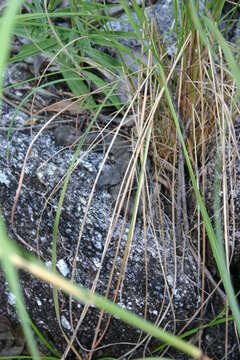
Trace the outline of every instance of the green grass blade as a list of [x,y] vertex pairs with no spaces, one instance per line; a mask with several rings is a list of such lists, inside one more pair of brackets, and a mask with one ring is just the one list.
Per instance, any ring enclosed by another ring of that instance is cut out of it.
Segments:
[[225,261],[223,261],[221,254],[217,245],[217,241],[211,222],[203,201],[199,190],[197,184],[187,150],[182,134],[177,116],[172,101],[167,85],[162,68],[159,66],[162,81],[163,81],[165,92],[177,131],[178,135],[180,139],[189,173],[197,200],[206,229],[211,246],[222,281],[229,301],[229,303],[235,319],[239,335],[240,335],[240,315],[239,308],[234,292],[229,274],[226,267]]
[[108,98],[112,105],[119,109],[119,100],[117,96],[115,95],[108,96],[109,90],[109,88],[113,86],[112,84],[109,84],[103,80],[103,79],[96,75],[92,72],[83,70],[83,74],[93,83],[95,84],[98,89],[102,89],[103,94],[105,94]]
[[214,17],[217,22],[218,22],[222,13],[223,7],[226,0],[221,0],[215,1],[217,0],[211,0],[213,1],[209,1],[209,9],[211,9],[212,16]]
[[[0,360],[25,360],[30,359],[32,360],[33,358],[32,356],[26,355],[19,355],[17,356],[0,356]],[[41,356],[40,360],[60,360],[61,358],[62,357],[45,356]]]
[[[38,88],[34,88],[24,97],[16,108],[11,119],[10,123],[8,127],[7,140],[7,148],[8,146],[8,142],[10,138],[11,134],[12,128],[14,124],[15,119],[17,115],[23,106],[26,101],[34,94],[38,92],[40,88],[41,89],[47,87],[48,87],[51,85],[58,84],[66,81],[64,79],[61,79],[57,80],[51,81],[45,84],[40,85]],[[77,80],[79,78],[73,78],[73,79]]]

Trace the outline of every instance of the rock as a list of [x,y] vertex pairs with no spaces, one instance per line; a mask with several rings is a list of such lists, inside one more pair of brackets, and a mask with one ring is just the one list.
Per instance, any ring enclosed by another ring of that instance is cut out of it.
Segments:
[[[174,44],[176,41],[176,36],[174,33],[169,37],[170,28],[174,23],[172,4],[167,1],[161,1],[161,2],[153,6],[146,7],[145,11],[146,15],[150,22],[153,20],[155,25],[165,44],[167,43],[167,51],[171,56],[176,52],[176,48]],[[136,38],[128,39],[124,39],[123,37],[119,37],[118,41],[132,50],[130,55],[123,51],[122,50],[121,56],[116,51],[115,55],[121,64],[122,60],[127,67],[133,75],[131,77],[137,89],[137,73],[139,69],[139,65],[137,59],[147,65],[148,61],[148,57],[147,53],[142,54],[142,44],[140,40]],[[122,78],[117,87],[116,92],[119,98],[122,103],[127,103],[131,100],[133,95],[135,92],[132,85],[127,76],[121,75]],[[110,31],[121,31],[133,33],[134,30],[129,22],[127,14],[123,13],[118,19],[112,21],[106,25]],[[136,24],[140,24],[136,14],[133,10],[132,15]],[[142,29],[140,29],[141,33]]]
[[[161,2],[152,6],[146,7],[145,12],[146,16],[149,20],[149,22],[154,21],[154,24],[159,31],[159,35],[162,35],[164,43],[169,40],[169,32],[174,22],[172,3],[168,1],[161,1]],[[127,14],[123,13],[118,19],[110,21],[112,22],[107,24],[108,29],[114,31],[135,32],[131,25],[128,18]],[[121,43],[135,51],[139,51],[142,44],[140,40],[136,39],[126,39],[120,38]],[[136,24],[140,24],[138,18],[135,12],[132,10],[132,15],[134,19]],[[176,42],[176,35],[172,35],[172,37],[170,41],[172,45]],[[168,53],[172,55],[172,51],[170,47],[168,47]],[[135,55],[133,52],[133,58]],[[174,52],[177,50],[175,48]],[[142,32],[142,29],[139,30]]]
[[[130,224],[128,220],[124,226],[121,215],[110,237],[105,256],[102,258],[111,221],[112,211],[111,197],[103,188],[95,190],[86,220],[78,253],[75,254],[80,230],[87,208],[89,196],[104,154],[98,152],[80,152],[78,157],[79,164],[71,175],[63,204],[57,239],[57,262],[59,271],[70,279],[72,274],[74,257],[76,254],[76,266],[73,278],[75,284],[90,289],[99,270],[99,278],[96,284],[96,292],[105,296],[112,268],[114,272],[109,287],[109,299],[113,299],[120,275]],[[188,320],[200,306],[200,291],[197,286],[198,282],[197,267],[190,253],[186,250],[184,258],[177,258],[175,268],[174,247],[172,237],[172,224],[164,214],[160,225],[157,221],[155,231],[149,226],[146,230],[146,240],[141,217],[137,219],[136,227],[116,299],[118,305],[142,316],[146,313],[146,318],[173,331],[175,320],[178,328],[178,322]],[[53,235],[53,227],[60,194],[59,183],[66,173],[75,151],[69,149],[63,151],[62,145],[57,145],[50,133],[46,131],[42,134],[34,145],[26,167],[21,193],[15,210],[15,233],[10,222],[12,206],[23,162],[30,140],[29,132],[14,132],[9,145],[9,159],[7,163],[6,142],[6,132],[0,131],[0,170],[1,174],[0,197],[3,215],[7,224],[9,235],[23,246],[22,240],[48,265],[51,263]],[[53,303],[52,287],[28,274],[20,272],[20,281],[27,309],[34,323],[54,345],[60,352],[64,351],[66,344],[58,324]],[[94,352],[94,356],[121,356],[132,350],[137,354],[143,354],[143,348],[136,346],[141,333],[113,317],[110,322],[105,335],[98,346],[109,345]],[[83,357],[91,348],[95,330],[100,312],[95,307],[90,306],[80,326],[74,346]],[[59,291],[60,319],[65,332],[70,338],[84,308],[82,304],[72,299],[70,312],[70,298]],[[16,320],[16,314],[6,282],[1,273],[0,280],[0,312],[12,320]],[[103,334],[109,315],[104,314],[99,336]],[[4,106],[2,118],[7,119],[9,108]],[[146,345],[149,349],[158,342],[151,341]],[[66,358],[74,360],[75,356],[71,351]]]
[[[111,145],[110,153],[115,155],[115,158],[119,158],[123,154],[131,150],[131,143],[125,139],[119,133],[114,140],[114,133],[106,130],[104,131],[97,130],[99,131],[90,131],[85,135],[84,140],[82,147],[85,150],[90,148],[97,152],[106,152]],[[61,126],[54,129],[53,134],[55,140],[57,144],[66,146],[70,146],[80,141],[80,138],[84,136],[84,132],[77,130],[72,126],[64,125],[66,126]]]
[[8,319],[4,316],[0,316],[0,356],[9,356],[20,355],[24,349],[25,341],[21,328],[19,325],[15,326],[12,325]]
[[[98,183],[98,187],[110,187],[119,184],[123,178],[125,172],[130,160],[131,154],[130,156],[131,145],[129,141],[125,140],[119,135],[117,135],[114,141],[114,134],[107,131],[102,131],[93,132],[92,131],[85,135],[84,142],[81,147],[86,150],[92,149],[93,151],[105,153],[111,145],[110,154],[114,155],[115,161],[115,165],[105,165],[99,179]],[[84,132],[78,131],[70,126],[63,126],[61,127],[57,127],[53,132],[56,143],[60,145],[67,146],[77,144],[84,135]]]
[[78,131],[72,126],[64,125],[66,126],[62,126],[55,128],[53,132],[54,138],[57,144],[65,146],[70,146],[77,142],[79,139],[81,135],[82,134]]

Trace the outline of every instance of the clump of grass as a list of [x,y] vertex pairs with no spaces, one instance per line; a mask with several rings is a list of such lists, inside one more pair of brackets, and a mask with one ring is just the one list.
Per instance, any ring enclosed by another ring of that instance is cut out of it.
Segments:
[[[223,108],[222,103],[234,111],[235,90],[240,86],[240,72],[228,46],[217,29],[216,25],[205,16],[200,21],[192,1],[186,1],[186,5],[182,5],[181,11],[180,26],[178,21],[177,2],[174,3],[178,50],[174,61],[169,64],[169,60],[164,54],[164,46],[158,38],[156,25],[150,23],[141,8],[133,1],[133,7],[138,17],[137,26],[126,1],[121,2],[135,33],[117,33],[102,29],[111,18],[103,12],[107,6],[83,1],[80,11],[73,0],[67,9],[57,10],[55,2],[50,1],[48,6],[37,2],[25,3],[25,13],[14,17],[14,13],[5,14],[11,18],[10,26],[15,21],[15,32],[30,39],[31,43],[22,47],[19,54],[10,58],[10,62],[20,61],[31,55],[43,54],[59,65],[59,72],[74,96],[79,99],[79,108],[90,110],[95,116],[89,126],[89,131],[98,114],[103,108],[114,107],[125,116],[131,111],[137,113],[134,132],[137,142],[132,160],[134,173],[138,157],[140,164],[140,173],[126,249],[123,261],[122,273],[127,262],[128,250],[133,236],[141,194],[146,194],[142,201],[145,205],[149,198],[149,191],[146,179],[146,167],[147,157],[151,149],[156,179],[172,192],[181,151],[184,155],[185,161],[197,200],[199,222],[201,213],[203,224],[200,236],[204,240],[206,230],[237,328],[240,334],[240,316],[225,260],[218,244],[218,233],[215,234],[204,204],[204,178],[202,182],[202,196],[199,189],[200,178],[205,166],[207,148],[219,129]],[[127,311],[121,309],[109,301],[76,286],[55,274],[56,256],[56,241],[62,205],[69,178],[81,145],[81,141],[68,171],[61,195],[55,223],[52,257],[52,271],[48,270],[32,257],[27,256],[12,244],[3,231],[0,235],[0,256],[11,290],[17,295],[17,308],[33,359],[39,358],[29,325],[29,319],[24,308],[15,267],[22,269],[54,285],[54,298],[57,316],[59,319],[59,309],[57,292],[59,288],[87,305],[92,304],[105,311],[173,346],[196,359],[204,358],[201,350],[169,334]],[[119,36],[136,37],[142,42],[142,54],[147,54],[147,65],[138,58],[139,66],[138,81],[124,63],[115,59],[95,47],[100,44],[106,47],[114,47],[118,53],[126,52],[131,57],[131,51],[119,41]],[[130,85],[136,88],[136,93],[126,108],[117,98],[117,83],[123,76],[127,76]],[[211,8],[213,20],[219,21],[224,1],[217,1]],[[53,24],[56,18],[68,19],[72,27]],[[0,56],[0,71],[1,73],[10,41],[5,41],[5,55]],[[158,195],[157,217],[161,217],[161,204]],[[206,244],[202,243],[203,264]],[[89,84],[96,88],[89,94]],[[205,10],[209,15],[210,1]],[[146,213],[143,218],[146,229]],[[131,178],[126,179],[130,186]],[[207,30],[212,30],[213,37]],[[202,286],[204,292],[204,280]]]

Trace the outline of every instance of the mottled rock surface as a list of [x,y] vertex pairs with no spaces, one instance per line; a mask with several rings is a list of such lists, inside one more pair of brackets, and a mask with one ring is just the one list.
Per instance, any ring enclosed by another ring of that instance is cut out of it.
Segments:
[[[107,23],[106,26],[109,31],[116,31],[128,33],[132,33],[134,37],[128,38],[125,36],[119,36],[118,41],[127,47],[131,50],[131,54],[124,51],[121,52],[121,56],[116,51],[115,56],[122,65],[122,61],[130,72],[131,76],[132,81],[129,81],[128,76],[121,75],[122,77],[117,88],[117,94],[121,102],[125,103],[130,101],[135,92],[131,82],[133,81],[137,89],[138,87],[137,74],[140,68],[139,64],[143,63],[143,66],[147,66],[148,62],[148,55],[147,46],[149,39],[146,42],[146,48],[143,52],[141,39],[137,38],[137,34],[135,33],[127,14],[123,13],[116,16],[116,20],[112,20],[111,23]],[[158,1],[155,5],[146,7],[145,13],[150,25],[152,20],[156,30],[162,41],[166,47],[166,51],[170,55],[176,54],[176,35],[173,31],[174,22],[173,9],[171,1]],[[139,25],[139,21],[136,14],[133,10],[131,13],[135,23]],[[156,59],[153,58],[153,62],[156,63]],[[142,29],[139,30],[142,34]]]
[[[169,40],[169,35],[171,28],[174,24],[173,8],[171,1],[158,1],[158,3],[153,6],[146,7],[145,12],[146,16],[150,23],[152,19],[154,24],[159,31],[159,35],[163,36],[163,41],[166,42]],[[109,29],[114,31],[135,32],[128,18],[127,14],[123,13],[118,19],[111,21],[111,24],[108,24]],[[125,39],[121,38],[121,43],[135,50],[142,45],[141,40],[137,39]],[[132,10],[132,15],[134,20],[136,24],[140,24],[138,18],[135,12]],[[176,49],[173,46],[172,50],[169,45],[168,50],[169,54],[175,53]],[[173,45],[176,40],[176,35],[172,35],[170,42]]]
[[[112,300],[119,277],[129,229],[129,221],[121,232],[122,219],[121,215],[109,241],[105,257],[101,262],[112,212],[112,198],[105,189],[96,189],[85,224],[78,253],[76,251],[79,233],[86,210],[89,196],[98,170],[103,158],[103,154],[94,152],[80,152],[78,158],[79,164],[71,175],[62,209],[57,240],[57,268],[63,276],[70,278],[73,268],[73,258],[77,256],[74,283],[90,289],[98,272],[99,276],[96,287],[97,294],[105,294],[115,255],[114,273],[110,288],[109,296]],[[15,213],[15,233],[12,229],[10,222],[12,206],[23,162],[30,140],[29,131],[14,131],[9,142],[9,157],[7,161],[6,142],[7,132],[0,130],[0,200],[4,217],[6,221],[10,235],[21,244],[21,240],[25,241],[40,257],[48,266],[51,262],[54,221],[58,204],[61,186],[53,192],[54,187],[66,173],[74,153],[72,149],[63,150],[62,146],[56,144],[51,132],[47,131],[42,134],[33,146],[30,157],[27,162],[23,184]],[[148,293],[147,306],[147,319],[159,323],[160,327],[168,324],[168,330],[173,330],[173,310],[175,314],[175,320],[187,320],[199,306],[199,296],[196,264],[190,254],[186,253],[184,259],[178,259],[176,269],[174,262],[174,250],[171,224],[168,218],[164,216],[163,221],[164,228],[156,228],[156,237],[154,238],[151,226],[147,230],[147,237],[145,241],[141,217],[138,218],[135,233],[116,301],[121,307],[129,309],[142,316],[144,315],[146,303],[146,280]],[[56,318],[53,302],[51,286],[21,272],[20,280],[28,311],[34,322],[61,352],[65,346]],[[101,354],[118,356],[134,348],[140,334],[113,317],[101,345],[115,344],[101,350]],[[78,332],[77,339],[74,344],[81,354],[86,354],[90,349],[99,315],[99,310],[90,306]],[[59,292],[60,312],[62,326],[67,335],[71,335],[83,310],[83,305],[72,300],[72,312],[70,316],[68,297]],[[16,319],[14,307],[14,299],[9,292],[6,281],[1,275],[0,290],[2,295],[0,301],[0,313],[11,319]],[[8,124],[12,111],[4,104],[2,120],[3,126]],[[22,114],[17,117],[15,125],[23,123],[26,118]],[[104,315],[100,329],[104,329],[108,316]],[[120,239],[119,253],[115,256],[119,239]],[[126,345],[115,345],[120,342]]]

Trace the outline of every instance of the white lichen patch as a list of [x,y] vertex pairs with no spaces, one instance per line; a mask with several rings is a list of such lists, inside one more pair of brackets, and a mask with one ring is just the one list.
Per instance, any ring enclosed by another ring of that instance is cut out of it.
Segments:
[[69,322],[63,314],[61,317],[61,323],[64,329],[65,328],[67,330],[71,330],[71,326]]
[[100,260],[99,259],[95,257],[94,259],[93,257],[93,262],[96,268],[99,268],[100,266]]
[[65,277],[69,274],[70,271],[67,264],[66,263],[63,259],[60,259],[56,264],[57,267],[61,274]]
[[5,281],[5,293],[7,296],[9,306],[10,305],[14,306],[16,303],[16,299],[15,295],[11,292],[9,290],[9,286],[7,281]]
[[9,187],[10,183],[10,181],[7,177],[6,174],[4,174],[1,170],[0,172],[0,183],[5,185]]
[[40,167],[37,172],[37,176],[41,183],[42,182],[46,182],[46,180],[54,179],[58,174],[59,176],[59,169],[55,164],[50,162],[51,163],[46,163],[45,165]]
[[166,280],[167,278],[168,285],[172,287],[174,282],[174,280],[172,276],[173,275],[167,275]]
[[31,290],[30,292],[29,288],[25,288],[24,291],[27,297],[30,298],[31,296]]
[[13,306],[16,304],[16,298],[14,294],[10,292],[8,294],[8,303]]
[[95,169],[94,168],[94,167],[90,162],[85,159],[84,160],[82,159],[81,161],[81,165],[87,170],[91,173],[93,173]]
[[41,300],[40,300],[37,296],[36,301],[38,305],[39,306],[43,305],[42,304]]

